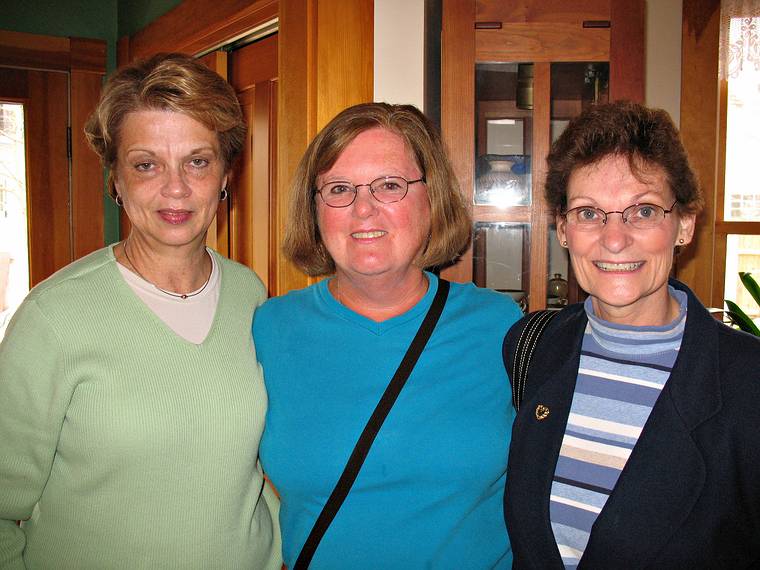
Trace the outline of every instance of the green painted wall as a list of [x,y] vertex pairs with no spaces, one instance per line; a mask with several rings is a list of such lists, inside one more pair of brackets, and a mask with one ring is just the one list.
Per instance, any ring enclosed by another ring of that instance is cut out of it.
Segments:
[[[0,29],[20,32],[56,36],[70,36],[100,39],[107,41],[107,68],[109,72],[116,68],[116,43],[119,37],[132,34],[180,3],[182,0],[132,0],[128,1],[110,0],[11,0],[2,3],[0,10]],[[119,222],[118,209],[110,198],[106,195],[104,189],[104,236],[106,245],[119,240]]]
[[145,26],[174,7],[180,4],[182,0],[131,0],[128,2],[118,2],[118,36],[131,35]]

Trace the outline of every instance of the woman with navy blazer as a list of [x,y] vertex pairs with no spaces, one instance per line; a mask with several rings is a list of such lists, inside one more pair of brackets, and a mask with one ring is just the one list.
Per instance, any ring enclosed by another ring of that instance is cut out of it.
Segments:
[[[585,302],[565,309],[545,327],[533,354],[512,435],[505,498],[505,516],[517,568],[743,568],[760,566],[760,340],[718,323],[687,287],[670,277],[674,251],[690,243],[702,199],[677,132],[666,113],[628,102],[593,106],[573,121],[554,145],[548,159],[547,200],[555,212],[559,242],[567,248],[578,283],[589,295]],[[504,359],[511,372],[527,318],[517,323],[504,340]]]

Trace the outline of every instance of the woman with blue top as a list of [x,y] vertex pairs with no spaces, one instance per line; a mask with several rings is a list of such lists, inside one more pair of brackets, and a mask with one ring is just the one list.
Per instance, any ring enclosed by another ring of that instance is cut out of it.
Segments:
[[0,569],[264,569],[281,570],[277,499],[264,480],[257,452],[266,410],[266,393],[249,331],[254,311],[267,295],[256,274],[205,247],[206,233],[227,190],[232,165],[244,146],[246,127],[234,90],[221,77],[188,55],[164,54],[123,67],[110,78],[86,127],[87,138],[110,171],[109,192],[132,222],[128,238],[76,261],[33,288],[15,315],[0,348]]
[[289,567],[331,568],[508,568],[511,564],[510,548],[501,512],[508,450],[513,414],[500,351],[503,335],[521,314],[511,298],[470,284],[452,284],[440,318],[368,452],[347,495],[306,563],[296,561],[370,418],[438,293],[450,285],[424,269],[448,263],[466,248],[471,229],[469,216],[437,131],[415,107],[373,103],[354,106],[340,113],[320,132],[307,149],[295,176],[285,249],[289,257],[310,276],[332,275],[312,286],[268,301],[255,315],[253,331],[270,401],[261,453],[265,468],[280,494],[284,560]]
[[[545,197],[556,215],[558,239],[568,251],[578,283],[589,295],[585,303],[568,307],[549,322],[539,340],[527,371],[512,438],[505,501],[505,512],[517,569],[585,568],[746,568],[760,564],[760,340],[717,322],[686,286],[670,277],[675,251],[691,242],[702,197],[674,125],[666,113],[627,102],[592,106],[571,122],[549,154]],[[518,362],[527,345],[526,317],[511,330],[504,344],[505,365],[520,378]]]

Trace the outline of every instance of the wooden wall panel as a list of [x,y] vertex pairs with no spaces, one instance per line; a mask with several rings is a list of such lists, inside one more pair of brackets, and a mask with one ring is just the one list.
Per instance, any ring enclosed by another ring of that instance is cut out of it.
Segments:
[[703,2],[684,2],[683,9],[681,100],[680,130],[682,138],[700,182],[705,202],[705,208],[697,222],[694,241],[678,259],[677,277],[688,285],[706,305],[722,306],[722,290],[716,288],[714,283],[716,190],[717,186],[719,125],[718,114],[719,102],[718,71],[720,16],[720,0],[707,0]]
[[351,2],[334,0],[280,0],[279,65],[277,122],[278,128],[276,221],[270,231],[275,237],[273,246],[278,249],[278,261],[270,290],[273,295],[282,294],[292,289],[304,287],[314,282],[284,258],[279,252],[284,234],[289,204],[289,188],[299,161],[309,142],[318,131],[341,110],[353,104],[372,101],[373,94],[373,0],[358,0]]
[[27,150],[27,187],[29,223],[30,269],[31,286],[35,285],[71,261],[71,231],[69,217],[69,168],[67,154],[68,96],[68,76],[63,72],[28,71],[29,99],[25,107],[25,115]]
[[[217,210],[217,214],[209,227],[207,232],[206,245],[214,249],[225,257],[229,257],[229,206],[231,202],[231,196],[226,201],[220,202]],[[228,77],[228,52],[220,50],[216,50],[198,59],[200,61],[223,77]],[[228,191],[234,187],[234,179],[228,181]]]
[[[473,23],[475,16],[475,0],[447,0],[443,6],[441,97],[441,125],[444,141],[447,146],[454,170],[467,203],[472,204],[475,147],[473,125],[475,114],[475,71],[473,63],[475,59],[475,34],[473,28]],[[469,248],[457,264],[442,271],[442,276],[450,281],[466,282],[471,280],[472,248]]]
[[280,18],[278,63],[279,71],[277,121],[278,129],[277,152],[277,200],[275,204],[275,218],[270,231],[278,254],[275,274],[270,276],[274,285],[270,291],[272,295],[282,294],[292,289],[303,288],[310,283],[309,278],[278,253],[284,236],[289,204],[289,187],[299,161],[310,140],[316,133],[316,0],[280,0]]
[[645,2],[641,0],[611,0],[610,5],[611,16],[610,43],[610,100],[626,99],[643,103],[645,99],[645,49],[632,49],[632,46],[645,46],[645,30],[646,26],[645,9]]
[[317,50],[316,54],[317,88],[317,129],[319,130],[340,111],[354,104],[372,101],[373,94],[374,16],[374,0],[354,0],[350,3],[343,0],[320,0],[317,4]]
[[98,157],[87,143],[84,134],[84,124],[97,104],[102,84],[102,74],[83,71],[72,71],[71,93],[72,167],[71,177],[72,181],[71,212],[73,227],[73,250],[74,260],[104,246],[104,209],[103,170]]

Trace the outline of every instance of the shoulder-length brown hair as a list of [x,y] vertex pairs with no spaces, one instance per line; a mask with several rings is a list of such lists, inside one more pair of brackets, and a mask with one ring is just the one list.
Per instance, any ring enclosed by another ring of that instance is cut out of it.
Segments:
[[335,264],[323,243],[318,229],[315,198],[317,177],[331,168],[345,149],[358,134],[373,128],[383,128],[400,136],[411,151],[426,180],[428,197],[431,208],[431,225],[429,242],[414,263],[421,268],[439,267],[449,263],[462,253],[469,243],[471,228],[470,216],[438,131],[420,111],[411,105],[393,105],[385,103],[364,103],[347,108],[330,121],[311,142],[299,164],[291,188],[290,204],[283,248],[285,255],[311,277],[335,273]]
[[85,134],[90,145],[100,158],[104,166],[109,169],[108,191],[112,198],[116,199],[113,172],[117,160],[120,129],[127,114],[143,110],[166,110],[186,114],[217,134],[225,170],[229,171],[242,150],[245,142],[246,125],[234,90],[221,76],[190,56],[177,53],[163,53],[136,62],[120,69],[110,77],[103,89],[98,105],[85,124]]

